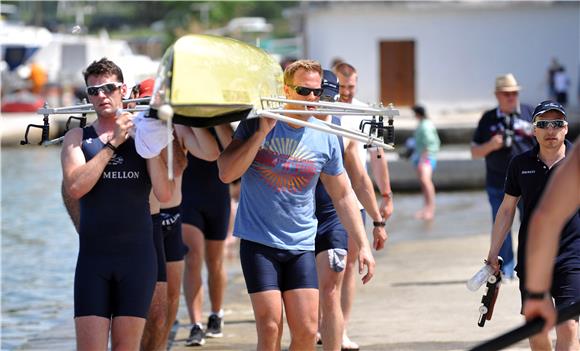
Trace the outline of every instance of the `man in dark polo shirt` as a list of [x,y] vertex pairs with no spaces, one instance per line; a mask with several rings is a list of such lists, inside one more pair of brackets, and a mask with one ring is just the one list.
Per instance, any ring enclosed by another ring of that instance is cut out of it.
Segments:
[[528,297],[524,303],[523,312],[527,320],[531,320],[538,316],[543,317],[546,321],[543,330],[547,332],[555,325],[557,316],[552,299],[546,298],[549,293],[553,279],[554,263],[559,250],[562,229],[569,225],[571,219],[578,222],[580,205],[580,137],[577,137],[573,150],[568,153],[565,160],[551,178],[542,197],[529,222],[528,241],[526,249],[526,288]]
[[[476,159],[485,157],[486,167],[486,190],[492,211],[492,219],[494,223],[498,209],[504,196],[504,185],[507,167],[512,157],[532,148],[535,144],[532,132],[531,122],[533,109],[530,105],[521,104],[518,98],[520,87],[512,74],[507,74],[496,78],[495,93],[498,104],[496,108],[485,112],[479,122],[473,137],[471,149],[472,158]],[[513,278],[515,264],[512,243],[511,231],[509,231],[499,253],[505,261],[502,270],[506,278]],[[523,209],[520,204],[519,209],[521,222]]]
[[[523,217],[518,237],[519,243],[517,256],[518,262],[516,269],[520,282],[519,286],[523,303],[525,299],[542,299],[551,296],[554,300],[557,308],[574,303],[580,296],[580,218],[577,212],[568,222],[562,231],[559,248],[554,267],[553,282],[549,294],[527,293],[525,289],[526,263],[525,259],[528,225],[531,216],[540,199],[550,177],[572,149],[572,144],[564,139],[568,131],[565,109],[558,103],[553,101],[544,101],[535,108],[533,116],[533,132],[538,144],[532,149],[514,157],[508,166],[504,197],[497,214],[492,233],[492,241],[487,260],[494,269],[498,271],[498,255],[501,245],[511,226],[518,201],[522,200],[524,206]],[[580,346],[578,342],[578,320],[569,320],[556,327],[557,341],[556,350],[578,350]],[[551,342],[546,331],[530,338],[530,345],[533,350],[551,350]]]

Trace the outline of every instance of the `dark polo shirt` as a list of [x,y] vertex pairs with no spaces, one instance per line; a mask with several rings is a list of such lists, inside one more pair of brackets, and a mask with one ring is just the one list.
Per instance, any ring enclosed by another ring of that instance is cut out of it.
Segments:
[[[525,278],[525,251],[527,240],[527,231],[530,218],[539,201],[549,179],[553,173],[564,160],[560,161],[550,169],[538,158],[539,146],[537,145],[532,149],[514,157],[509,165],[505,185],[505,194],[520,198],[524,205],[523,220],[520,227],[518,241],[517,265],[516,270],[520,279]],[[563,228],[560,240],[558,253],[555,265],[555,273],[580,268],[580,211],[576,211]],[[566,140],[566,155],[573,149],[572,144]]]
[[480,120],[474,133],[472,141],[476,144],[482,144],[488,141],[497,134],[503,134],[507,127],[514,130],[514,137],[512,147],[508,148],[504,147],[490,153],[485,157],[486,169],[486,186],[502,189],[504,186],[507,168],[510,161],[513,157],[532,148],[536,144],[535,139],[532,134],[532,125],[531,125],[533,109],[530,105],[520,104],[518,110],[515,114],[510,126],[507,125],[506,116],[497,108],[485,112]]

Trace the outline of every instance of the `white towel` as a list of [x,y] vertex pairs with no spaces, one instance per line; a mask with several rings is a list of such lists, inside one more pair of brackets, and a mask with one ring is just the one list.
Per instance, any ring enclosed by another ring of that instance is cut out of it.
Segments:
[[133,120],[135,130],[134,135],[136,150],[141,157],[148,159],[157,156],[169,143],[173,141],[173,137],[171,134],[171,141],[168,137],[167,127],[164,122],[154,118],[146,118],[144,110],[135,116]]

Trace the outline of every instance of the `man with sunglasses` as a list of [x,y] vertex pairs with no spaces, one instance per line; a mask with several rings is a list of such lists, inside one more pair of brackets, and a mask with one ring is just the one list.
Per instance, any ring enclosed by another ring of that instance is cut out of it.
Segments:
[[[321,180],[330,196],[342,222],[348,232],[359,240],[359,272],[363,274],[365,265],[368,271],[362,278],[363,283],[369,282],[374,273],[374,261],[354,196],[344,172],[338,139],[335,135],[325,133],[309,128],[264,118],[257,118],[241,122],[234,135],[234,139],[218,158],[220,177],[227,184],[242,176],[240,201],[233,234],[240,238],[240,256],[243,272],[255,315],[258,338],[257,350],[280,350],[281,344],[284,306],[291,337],[290,350],[314,350],[318,315],[318,287],[314,249],[317,227],[314,196],[317,181]],[[284,70],[284,91],[288,101],[284,109],[297,110],[315,110],[313,106],[306,107],[293,101],[317,102],[321,93],[322,68],[318,62],[310,60],[298,60]],[[307,114],[287,114],[292,118],[319,124],[323,123]]]
[[[528,234],[528,242],[526,250],[527,262],[526,288],[529,296],[535,296],[539,299],[525,299],[523,313],[528,321],[540,316],[547,320],[542,332],[548,332],[555,324],[557,316],[552,299],[547,297],[550,293],[552,283],[561,272],[554,270],[554,262],[564,242],[569,241],[565,236],[574,233],[577,241],[580,235],[580,137],[577,138],[572,151],[567,155],[566,159],[554,174],[548,184],[542,198],[531,217]],[[580,248],[575,250],[577,254],[573,260],[568,260],[568,265],[574,264],[577,268],[580,263]],[[568,274],[579,284],[580,274],[580,269],[576,268]],[[562,349],[580,349],[577,338],[572,338],[576,346],[557,345]],[[579,325],[567,321],[566,325],[571,328],[570,332],[575,333]],[[559,257],[557,263],[563,260]]]
[[169,200],[174,184],[167,179],[167,167],[159,155],[146,160],[139,156],[129,132],[133,126],[131,113],[121,112],[126,89],[121,69],[113,62],[104,58],[89,65],[84,73],[88,95],[97,115],[97,120],[90,126],[70,130],[65,137],[61,154],[64,191],[69,198],[80,202],[79,253],[75,275],[75,319],[77,350],[106,350],[111,334],[113,349],[138,349],[157,276],[157,267],[148,197],[152,189],[156,197],[163,201]]
[[[568,129],[565,110],[559,103],[550,100],[540,103],[535,109],[533,115],[533,133],[539,145],[514,157],[508,165],[504,198],[499,208],[493,228],[491,245],[486,262],[498,272],[498,255],[502,244],[511,227],[518,202],[523,202],[524,214],[518,237],[517,264],[516,270],[520,281],[519,285],[522,303],[527,299],[540,299],[549,298],[548,292],[526,291],[526,245],[528,238],[529,220],[537,205],[549,179],[572,149],[572,144],[565,139]],[[554,280],[549,292],[557,307],[568,305],[576,301],[580,295],[580,276],[578,272],[580,268],[580,229],[577,214],[563,231],[554,269]],[[557,349],[562,350],[578,349],[577,321],[569,321],[556,328],[557,339]],[[536,350],[551,350],[551,342],[546,332],[529,338],[531,349]]]
[[[504,195],[503,188],[508,164],[512,157],[532,148],[535,144],[532,132],[531,119],[533,108],[528,105],[519,103],[519,95],[520,87],[512,73],[496,77],[495,88],[495,96],[498,102],[498,107],[485,112],[479,122],[472,139],[471,154],[473,159],[485,158],[486,170],[486,190],[492,213],[492,222],[495,222],[497,212]],[[511,230],[507,235],[501,249],[500,254],[504,261],[502,269],[505,278],[511,279],[515,277],[514,272],[515,264],[511,234]],[[519,204],[520,223],[522,219],[523,206]]]

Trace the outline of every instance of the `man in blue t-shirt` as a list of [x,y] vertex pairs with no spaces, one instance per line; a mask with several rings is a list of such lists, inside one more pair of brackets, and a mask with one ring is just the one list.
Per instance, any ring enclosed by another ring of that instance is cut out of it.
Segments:
[[[580,218],[577,210],[563,228],[554,268],[553,282],[550,291],[540,295],[536,290],[532,295],[525,290],[526,266],[525,250],[530,217],[536,207],[550,177],[572,149],[572,144],[564,139],[568,131],[565,111],[559,103],[551,101],[544,101],[536,107],[533,115],[534,135],[539,143],[534,148],[514,157],[508,167],[505,188],[505,195],[497,214],[492,233],[492,241],[487,260],[494,269],[498,270],[498,254],[505,237],[511,226],[518,201],[523,202],[524,214],[518,237],[519,244],[517,257],[518,261],[516,270],[520,279],[520,288],[522,303],[527,299],[542,299],[552,296],[558,308],[575,303],[580,295]],[[556,327],[557,341],[556,350],[577,350],[580,346],[578,342],[578,321],[569,320]],[[551,343],[548,334],[544,332],[530,338],[530,345],[533,350],[551,350]]]
[[[532,133],[531,119],[532,107],[524,104],[520,104],[518,97],[520,88],[515,78],[511,73],[496,78],[495,96],[498,102],[498,107],[485,112],[479,122],[473,137],[471,149],[472,158],[477,159],[485,157],[486,169],[486,190],[492,211],[492,219],[495,223],[497,212],[504,195],[504,185],[508,163],[514,156],[531,148],[535,145]],[[513,278],[515,264],[510,230],[507,235],[499,254],[504,260],[502,271],[507,278]],[[518,205],[520,212],[520,223],[522,218],[522,207]]]
[[[228,183],[242,176],[240,200],[233,234],[240,238],[240,257],[246,284],[253,306],[258,337],[257,349],[279,349],[282,332],[282,310],[284,306],[291,335],[290,349],[314,350],[318,313],[318,289],[314,250],[314,241],[317,229],[315,213],[314,191],[319,177],[328,192],[347,231],[353,235],[360,248],[359,260],[361,269],[366,265],[367,273],[362,279],[365,284],[372,277],[374,270],[374,261],[354,196],[344,172],[339,144],[336,136],[311,129],[266,118],[260,118],[241,122],[233,140],[220,156],[218,162],[221,180]],[[321,86],[322,68],[318,62],[309,60],[299,60],[288,66],[284,72],[285,94],[288,99],[317,102],[322,92]],[[300,114],[288,114],[292,118],[319,124],[323,123],[311,116]],[[304,110],[305,106],[288,101],[284,109]],[[305,108],[311,111],[314,107]]]

